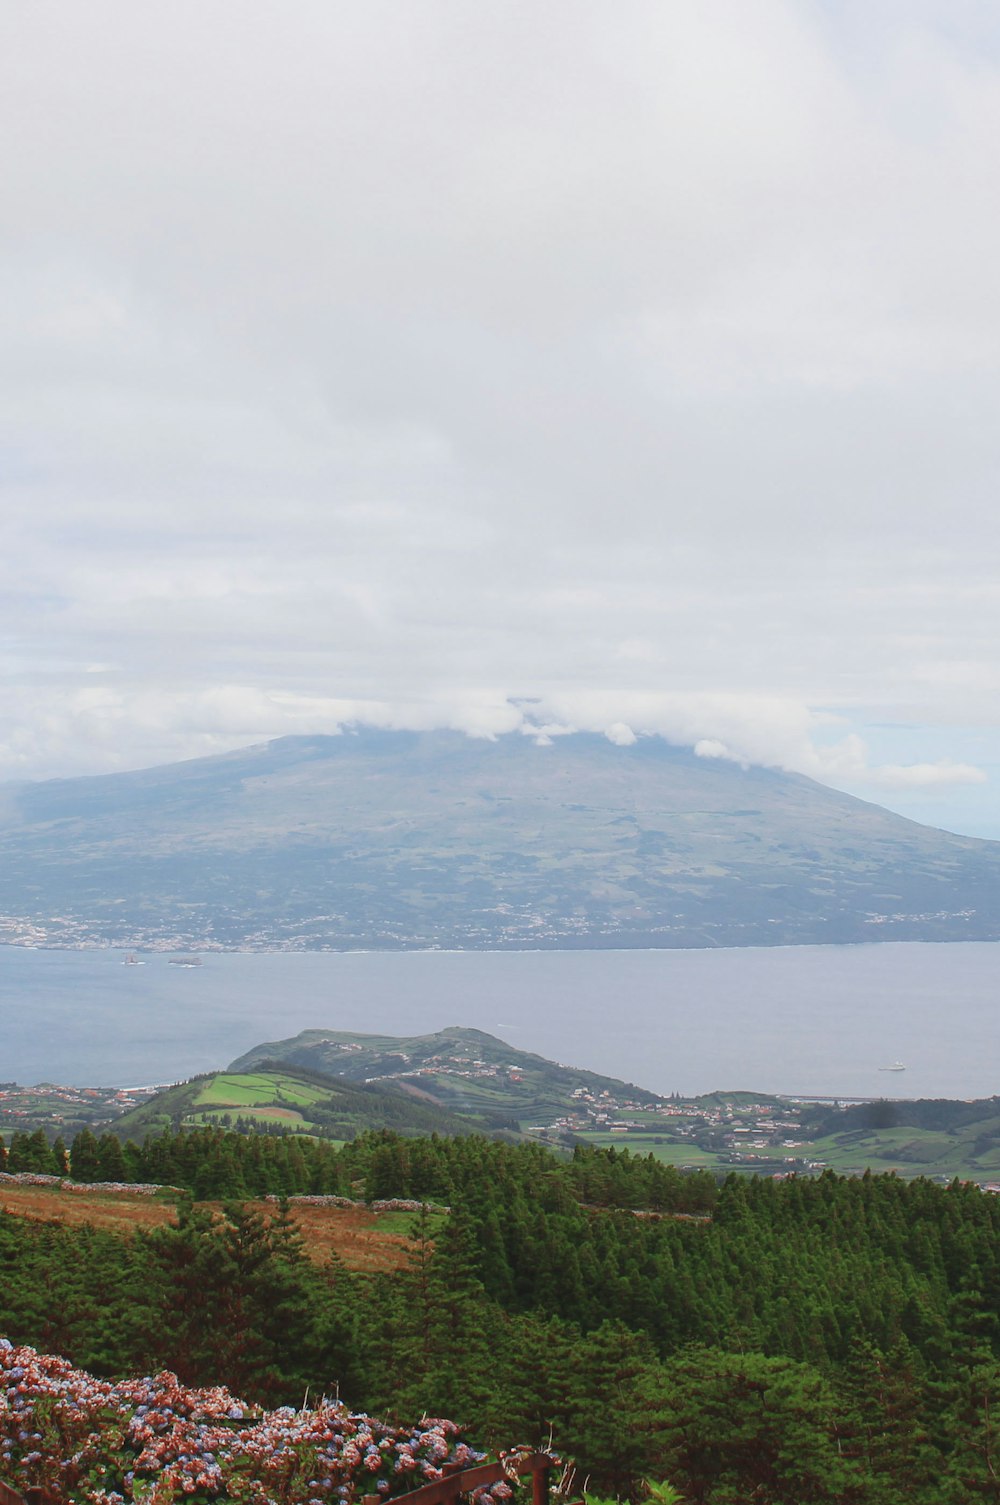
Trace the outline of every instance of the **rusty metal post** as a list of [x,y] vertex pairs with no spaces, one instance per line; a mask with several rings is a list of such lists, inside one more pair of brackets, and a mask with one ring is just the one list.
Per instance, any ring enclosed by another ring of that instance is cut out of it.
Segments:
[[0,1505],[56,1505],[55,1499],[46,1490],[39,1486],[29,1486],[22,1495],[7,1485],[0,1481]]
[[532,1469],[532,1505],[548,1505],[549,1485],[549,1470],[546,1466]]

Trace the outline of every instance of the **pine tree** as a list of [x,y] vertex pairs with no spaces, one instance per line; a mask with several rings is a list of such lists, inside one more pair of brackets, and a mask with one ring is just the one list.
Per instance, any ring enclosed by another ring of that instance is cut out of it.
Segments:
[[666,1412],[666,1388],[663,1372],[646,1337],[610,1320],[573,1345],[569,1358],[569,1381],[564,1428],[559,1441],[574,1458],[579,1475],[589,1476],[591,1492],[619,1499],[637,1499],[646,1476],[663,1477]]
[[840,1505],[864,1497],[864,1471],[836,1446],[840,1424],[834,1398],[824,1379],[807,1364],[759,1355],[732,1355],[711,1349],[691,1349],[665,1366],[668,1385],[661,1473],[695,1501],[766,1501],[770,1505]]
[[428,1261],[423,1251],[418,1255],[408,1291],[408,1330],[401,1354],[406,1378],[398,1393],[397,1405],[405,1412],[426,1411],[472,1424],[488,1417],[487,1401],[493,1388],[490,1376],[490,1331],[499,1313],[488,1301],[477,1271],[477,1255],[470,1223],[460,1214],[453,1211],[436,1237],[433,1253]]
[[84,1128],[75,1137],[72,1144],[70,1159],[72,1177],[76,1182],[89,1183],[100,1180],[99,1152],[97,1139],[89,1128]]
[[956,1379],[953,1398],[945,1417],[945,1429],[951,1444],[939,1497],[943,1505],[970,1505],[979,1500],[1000,1501],[1000,1367],[988,1350],[982,1349],[969,1357]]
[[115,1134],[105,1133],[100,1137],[97,1148],[98,1158],[98,1180],[121,1183],[127,1181],[128,1171],[120,1142]]
[[25,1131],[16,1131],[12,1137],[7,1167],[10,1173],[53,1174],[51,1151],[43,1129],[38,1129],[29,1134]]
[[904,1338],[889,1355],[885,1355],[866,1339],[861,1337],[854,1339],[839,1378],[838,1389],[842,1402],[842,1418],[838,1436],[843,1455],[857,1460],[871,1479],[871,1500],[894,1502],[902,1492],[907,1500],[919,1500],[940,1474],[940,1457],[931,1446],[924,1418],[925,1392],[919,1360]]
[[286,1208],[272,1222],[239,1204],[228,1204],[221,1220],[187,1200],[179,1206],[177,1223],[148,1233],[144,1241],[155,1273],[160,1305],[152,1313],[154,1331],[147,1332],[147,1347],[189,1384],[225,1383],[237,1392],[262,1402],[299,1400],[306,1384],[324,1383],[325,1375],[316,1371],[320,1360],[313,1341],[317,1283]]

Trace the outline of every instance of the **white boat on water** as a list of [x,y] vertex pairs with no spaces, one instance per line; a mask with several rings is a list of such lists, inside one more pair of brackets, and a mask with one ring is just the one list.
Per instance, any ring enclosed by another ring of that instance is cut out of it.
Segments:
[[145,960],[139,958],[133,953],[128,953],[121,964],[127,966],[141,966],[146,964]]
[[901,1072],[907,1070],[906,1065],[898,1061],[888,1065],[878,1067],[879,1072]]

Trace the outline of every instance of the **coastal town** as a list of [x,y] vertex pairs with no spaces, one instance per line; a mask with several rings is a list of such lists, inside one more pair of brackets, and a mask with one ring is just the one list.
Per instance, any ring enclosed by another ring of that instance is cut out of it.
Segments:
[[[522,1114],[528,1100],[539,1100],[538,1082],[524,1060],[487,1059],[462,1048],[417,1055],[402,1048],[382,1053],[378,1071],[366,1071],[362,1079],[369,1085],[412,1084],[455,1106],[464,1090],[491,1089],[498,1104],[503,1098],[525,1132],[548,1143],[568,1147],[576,1142],[613,1144],[692,1168],[710,1163],[718,1167],[781,1173],[820,1171],[824,1165],[809,1154],[802,1128],[803,1101],[745,1092],[718,1093],[703,1097],[660,1096],[625,1084],[598,1087],[584,1084],[567,1090],[564,1108],[525,1121]],[[332,1059],[347,1062],[363,1053],[360,1043],[329,1038],[323,1043]]]
[[819,1170],[824,1166],[809,1156],[802,1133],[801,1105],[793,1101],[744,1093],[718,1094],[696,1099],[666,1098],[651,1106],[624,1098],[617,1101],[607,1092],[594,1095],[582,1087],[573,1093],[574,1108],[549,1126],[538,1126],[538,1132],[554,1132],[603,1144],[619,1143],[635,1152],[654,1152],[672,1145],[678,1153],[668,1157],[679,1165],[700,1166],[709,1158],[732,1167],[784,1173]]
[[26,1087],[14,1082],[0,1082],[0,1135],[43,1129],[66,1139],[83,1128],[107,1127],[124,1114],[146,1101],[162,1089],[156,1085],[129,1087],[84,1087],[44,1083]]

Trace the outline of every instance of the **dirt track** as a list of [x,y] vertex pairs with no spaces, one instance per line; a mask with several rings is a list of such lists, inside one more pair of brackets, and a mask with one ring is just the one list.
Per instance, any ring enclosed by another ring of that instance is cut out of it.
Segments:
[[[63,1191],[58,1188],[0,1184],[0,1209],[38,1221],[68,1224],[89,1224],[123,1235],[140,1228],[147,1229],[173,1222],[176,1214],[171,1203],[123,1192],[84,1193]],[[362,1208],[338,1208],[292,1203],[292,1215],[301,1228],[309,1255],[320,1264],[335,1251],[350,1270],[379,1271],[400,1268],[406,1264],[409,1241],[397,1233],[380,1232],[378,1215]],[[253,1202],[247,1204],[268,1215],[276,1213],[275,1203]],[[208,1203],[211,1208],[221,1211],[221,1203]]]

